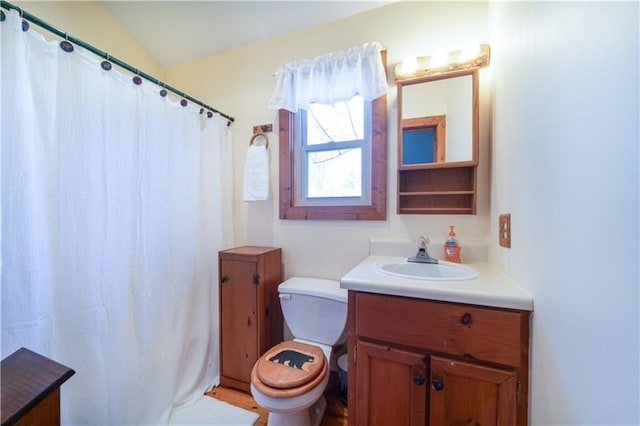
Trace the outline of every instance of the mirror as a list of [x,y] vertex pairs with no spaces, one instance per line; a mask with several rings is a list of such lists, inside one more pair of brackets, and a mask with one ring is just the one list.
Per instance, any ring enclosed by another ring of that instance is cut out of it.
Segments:
[[398,81],[398,155],[400,168],[412,168],[449,167],[453,164],[477,165],[478,129],[478,72],[476,68],[405,81]]
[[486,44],[480,46],[476,56],[470,55],[463,50],[450,52],[444,62],[435,56],[412,58],[395,66],[395,79],[397,86],[398,133],[398,179],[397,214],[476,214],[478,153],[479,139],[479,69],[489,65],[490,46]]

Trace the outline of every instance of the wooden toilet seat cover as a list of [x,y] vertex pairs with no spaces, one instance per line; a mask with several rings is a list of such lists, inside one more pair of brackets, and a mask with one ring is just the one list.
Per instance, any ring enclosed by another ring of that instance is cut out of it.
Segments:
[[[298,342],[288,341],[279,344],[268,350],[257,362],[252,371],[252,383],[262,392],[277,397],[291,397],[295,394],[301,394],[314,387],[323,379],[327,371],[327,363],[323,352],[319,347]],[[280,390],[286,395],[273,395]]]

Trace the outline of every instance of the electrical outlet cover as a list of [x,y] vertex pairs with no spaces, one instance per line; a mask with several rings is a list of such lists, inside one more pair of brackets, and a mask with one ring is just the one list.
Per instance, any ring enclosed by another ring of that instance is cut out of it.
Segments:
[[501,214],[499,217],[499,242],[500,246],[508,248],[512,247],[511,246],[511,233],[510,214]]

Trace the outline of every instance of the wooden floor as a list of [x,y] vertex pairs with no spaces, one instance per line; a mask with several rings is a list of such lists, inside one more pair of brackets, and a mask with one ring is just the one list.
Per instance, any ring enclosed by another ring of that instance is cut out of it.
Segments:
[[[347,407],[342,404],[340,400],[340,390],[339,381],[337,373],[331,373],[329,383],[325,392],[325,396],[327,400],[327,409],[324,417],[321,426],[347,426]],[[255,423],[256,426],[267,426],[268,412],[257,405],[251,395],[246,393],[229,388],[225,388],[218,386],[209,392],[207,395],[244,409],[258,413],[260,417]]]

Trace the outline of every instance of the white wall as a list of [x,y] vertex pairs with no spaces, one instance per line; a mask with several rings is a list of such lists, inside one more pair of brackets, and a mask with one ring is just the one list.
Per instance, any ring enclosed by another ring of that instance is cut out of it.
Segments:
[[[338,22],[267,40],[247,47],[172,68],[167,71],[168,80],[185,91],[196,93],[204,100],[237,118],[233,126],[235,149],[235,202],[234,207],[236,244],[280,245],[283,249],[286,276],[301,275],[338,279],[368,255],[369,238],[398,238],[415,239],[422,234],[431,235],[432,241],[443,243],[448,233],[448,225],[455,225],[464,250],[464,244],[479,241],[485,244],[488,237],[488,149],[486,120],[484,130],[484,143],[480,154],[485,160],[479,172],[480,182],[478,216],[412,215],[396,215],[397,126],[396,91],[392,72],[393,66],[408,55],[427,56],[439,49],[455,50],[471,41],[483,43],[488,39],[487,3],[461,3],[401,2],[376,9]],[[277,131],[271,135],[272,195],[270,201],[248,204],[241,200],[242,174],[245,156],[253,125],[272,123],[277,130],[276,111],[265,108],[275,86],[274,71],[287,62],[314,57],[320,54],[342,50],[376,39],[388,49],[389,80],[388,103],[388,163],[389,167],[388,190],[388,221],[281,221],[278,217],[277,189],[278,151]]]
[[532,370],[531,419],[534,425],[640,424],[639,361],[639,112],[639,3],[612,3],[499,2],[490,5],[490,22],[494,89],[491,217],[509,211],[512,216],[512,249],[502,249],[492,240],[491,259],[506,270],[513,280],[528,289],[534,298]]

